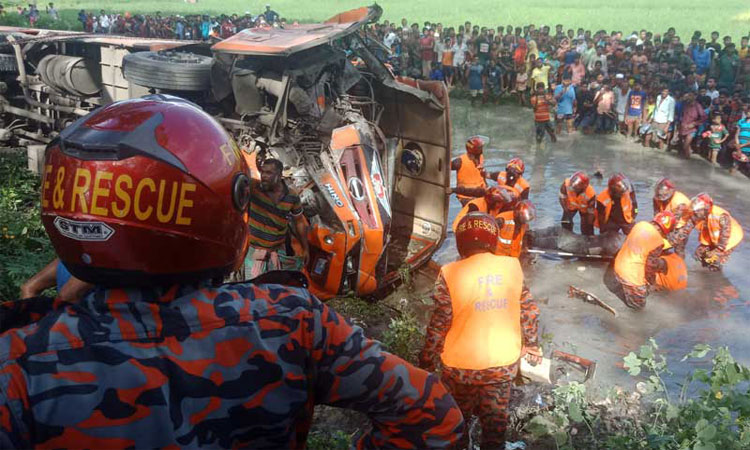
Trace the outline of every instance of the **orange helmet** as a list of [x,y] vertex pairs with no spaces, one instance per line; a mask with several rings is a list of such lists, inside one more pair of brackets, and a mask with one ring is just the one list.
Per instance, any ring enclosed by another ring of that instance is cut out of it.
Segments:
[[570,178],[569,184],[572,190],[577,193],[581,193],[588,187],[590,182],[589,178],[586,173],[582,172],[583,171],[578,171],[573,174]]
[[484,140],[477,136],[474,136],[467,140],[466,145],[466,151],[470,154],[477,155],[481,155],[483,152]]
[[515,207],[514,212],[515,220],[523,224],[527,224],[536,219],[536,209],[534,205],[531,201],[527,200],[523,200]]
[[485,196],[485,200],[489,207],[503,208],[513,202],[514,199],[511,190],[507,189],[502,189],[497,186],[491,186],[486,192]]
[[674,214],[670,211],[664,211],[655,215],[653,221],[660,229],[665,236],[674,230],[676,223],[676,219]]
[[713,201],[711,197],[706,193],[700,193],[691,199],[690,207],[691,213],[700,219],[702,219],[708,216],[708,214],[713,206]]
[[629,191],[630,183],[628,179],[625,175],[621,173],[617,173],[611,177],[608,181],[608,188],[611,196],[618,197],[624,194]]
[[492,252],[497,246],[499,235],[499,228],[496,222],[490,215],[480,212],[472,212],[465,215],[459,222],[456,229],[456,241],[459,254],[463,257],[468,257],[475,253],[484,252]]
[[160,285],[224,277],[240,265],[247,249],[248,240],[246,212],[250,191],[247,166],[235,143],[222,126],[197,106],[180,98],[164,95],[152,95],[143,98],[117,102],[96,110],[69,126],[47,147],[42,192],[42,221],[58,256],[75,277],[95,284],[114,286]]
[[654,196],[658,201],[665,202],[669,201],[675,193],[676,189],[674,185],[671,180],[665,177],[658,181],[655,188],[655,194]]
[[507,162],[506,167],[506,171],[510,173],[514,173],[518,176],[522,175],[525,171],[525,165],[523,161],[519,158],[512,158]]

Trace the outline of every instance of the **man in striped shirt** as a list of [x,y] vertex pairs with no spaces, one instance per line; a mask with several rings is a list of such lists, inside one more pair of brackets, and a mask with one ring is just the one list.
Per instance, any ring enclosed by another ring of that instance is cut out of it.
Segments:
[[[290,190],[282,178],[283,163],[275,159],[266,159],[260,167],[260,181],[251,181],[248,211],[249,215],[249,237],[250,246],[245,259],[244,279],[252,279],[266,272],[276,270],[300,270],[307,262],[309,255],[309,248],[307,238],[307,226],[303,216],[300,198]],[[291,255],[287,250],[287,234],[291,229],[302,246],[302,255]]]
[[551,93],[547,92],[544,83],[538,82],[535,87],[535,94],[530,98],[530,103],[533,108],[536,133],[536,141],[539,145],[543,140],[545,131],[548,133],[552,142],[556,142],[556,137],[554,129],[551,123],[551,109],[555,106],[556,102]]

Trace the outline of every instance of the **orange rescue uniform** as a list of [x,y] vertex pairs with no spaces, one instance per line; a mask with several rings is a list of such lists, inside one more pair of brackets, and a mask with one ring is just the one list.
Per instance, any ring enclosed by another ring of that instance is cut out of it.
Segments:
[[[599,228],[610,221],[609,220],[613,205],[613,200],[610,195],[609,189],[606,189],[597,196],[597,202],[601,203],[605,208],[604,217],[600,217],[598,209],[595,219],[595,226]],[[620,198],[620,203],[625,221],[629,224],[633,222],[633,205],[629,192],[625,192]]]
[[527,227],[526,225],[516,224],[513,211],[506,211],[497,216],[498,219],[503,219],[503,223],[500,229],[498,246],[495,253],[498,255],[509,256],[517,258],[521,255],[523,240]]
[[442,267],[441,272],[450,293],[452,312],[452,322],[440,357],[445,366],[460,369],[481,370],[513,364],[521,357],[522,339],[520,303],[523,283],[523,273],[518,259],[486,253],[479,253],[465,259],[451,263]]
[[739,244],[743,240],[744,233],[739,223],[725,210],[718,206],[714,205],[705,221],[698,223],[696,227],[700,230],[699,240],[702,245],[714,247],[718,245],[721,231],[720,218],[723,214],[729,215],[731,228],[730,235],[725,251],[731,250]]
[[498,175],[496,180],[499,185],[503,186],[507,186],[515,191],[520,198],[523,193],[529,189],[530,187],[529,183],[522,177],[518,177],[515,182],[514,186],[507,185],[507,175],[506,171],[501,171]]
[[490,210],[488,203],[484,197],[480,197],[470,201],[465,205],[457,215],[452,225],[452,229],[455,234],[458,224],[462,218],[472,210],[471,206],[473,205],[477,211],[486,213],[495,218],[497,218],[500,213],[500,209],[496,209]]
[[[457,173],[457,187],[472,188],[476,188],[480,187],[487,188],[487,184],[481,172],[475,163],[471,159],[468,154],[464,154],[460,157],[461,165]],[[474,198],[456,194],[459,200],[465,200]],[[479,155],[479,166],[483,165],[484,162],[483,155]]]
[[568,206],[567,211],[573,212],[576,211],[580,212],[582,215],[594,212],[589,209],[590,200],[596,197],[595,189],[590,185],[588,185],[583,193],[579,194],[575,193],[570,186],[570,177],[564,181],[564,184],[567,196],[567,204]]
[[674,213],[677,213],[679,206],[690,206],[690,199],[684,194],[676,190],[669,202],[665,203],[658,200],[654,199],[654,214],[665,211],[670,211]]
[[656,226],[650,222],[642,221],[637,223],[627,237],[622,247],[616,256],[614,264],[614,269],[616,274],[623,282],[633,286],[644,286],[649,284],[646,279],[646,264],[649,255],[657,249],[663,249],[664,241],[662,235]]
[[655,273],[655,285],[667,290],[672,291],[680,290],[686,288],[688,279],[687,268],[684,260],[677,254],[673,252],[660,257],[665,260],[667,264],[667,273]]

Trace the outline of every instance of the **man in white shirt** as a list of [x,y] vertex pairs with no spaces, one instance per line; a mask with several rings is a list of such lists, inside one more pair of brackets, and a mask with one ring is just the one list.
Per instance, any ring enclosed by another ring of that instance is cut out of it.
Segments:
[[99,30],[101,33],[105,33],[105,34],[109,32],[110,24],[110,20],[109,15],[105,14],[104,10],[100,10],[99,23]]
[[616,76],[616,87],[613,89],[615,97],[615,109],[617,113],[617,117],[619,130],[625,129],[624,122],[628,96],[630,90],[628,81],[623,74],[619,73]]
[[454,54],[453,59],[453,66],[456,67],[459,72],[461,71],[464,65],[466,60],[465,56],[468,48],[462,36],[458,34],[456,41],[453,46],[452,50]]
[[596,55],[591,56],[587,65],[587,73],[593,72],[597,61],[601,61],[601,70],[605,77],[608,73],[607,60],[606,54],[604,54],[604,47],[600,46],[596,48]]
[[646,134],[644,141],[644,146],[649,147],[653,134],[657,135],[655,141],[658,149],[661,149],[662,143],[666,138],[669,127],[674,122],[675,106],[675,99],[669,95],[669,89],[665,86],[656,100],[656,104],[651,121],[651,128],[650,132]]
[[706,95],[710,97],[712,101],[718,98],[720,94],[718,90],[716,89],[717,85],[716,80],[714,77],[710,77],[707,79],[706,90]]
[[391,49],[394,43],[398,42],[398,37],[393,28],[391,28],[389,32],[386,35],[384,39],[384,45],[389,49]]

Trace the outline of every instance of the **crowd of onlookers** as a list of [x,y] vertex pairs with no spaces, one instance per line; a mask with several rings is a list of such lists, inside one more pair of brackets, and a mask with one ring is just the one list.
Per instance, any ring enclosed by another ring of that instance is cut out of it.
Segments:
[[534,108],[538,142],[548,133],[553,141],[565,126],[567,132],[602,133],[620,132],[649,146],[678,147],[686,157],[693,151],[702,151],[711,161],[734,160],[731,168],[744,164],[750,153],[750,49],[746,35],[738,43],[714,30],[708,37],[697,31],[684,43],[671,27],[662,35],[643,30],[630,33],[565,29],[562,25],[514,27],[510,25],[491,28],[466,23],[455,28],[428,22],[421,25],[402,19],[400,24],[385,21],[374,26],[372,30],[391,52],[383,55],[396,74],[443,81],[450,87],[461,87],[469,93],[473,104],[495,102],[506,96]]
[[81,10],[78,15],[78,19],[82,24],[85,31],[95,33],[107,33],[133,36],[187,40],[208,40],[212,38],[228,38],[243,29],[260,26],[267,26],[271,25],[284,26],[287,22],[271,9],[270,5],[266,5],[265,11],[256,15],[248,11],[242,16],[237,14],[213,16],[205,15],[162,15],[159,11],[152,15],[133,15],[127,12],[120,14],[107,14],[102,9],[96,17],[93,13]]
[[[213,16],[197,14],[184,16],[178,15],[162,15],[161,11],[151,15],[108,12],[102,9],[97,13],[82,9],[78,12],[77,19],[83,31],[91,33],[128,35],[142,37],[187,40],[208,40],[212,38],[226,38],[243,29],[259,26],[286,26],[286,20],[273,10],[270,5],[266,5],[265,10],[256,15],[247,10],[243,15],[234,14]],[[34,3],[27,6],[17,5],[16,13],[26,18],[32,28],[45,13],[54,22],[61,18],[52,1],[45,6],[43,14]],[[0,5],[0,17],[7,14],[2,5]]]

